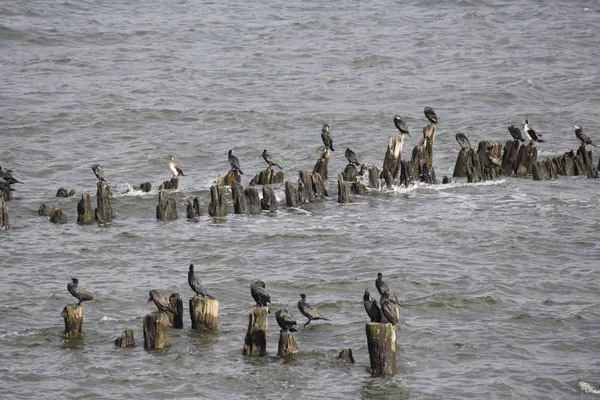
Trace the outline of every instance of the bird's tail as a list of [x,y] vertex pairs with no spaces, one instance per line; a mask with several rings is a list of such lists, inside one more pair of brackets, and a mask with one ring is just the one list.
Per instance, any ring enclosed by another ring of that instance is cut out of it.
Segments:
[[592,146],[597,147],[594,143],[591,143]]
[[236,170],[241,174],[239,175],[243,175],[243,173],[241,169]]
[[330,148],[332,152],[333,151],[334,151],[333,145],[332,144]]

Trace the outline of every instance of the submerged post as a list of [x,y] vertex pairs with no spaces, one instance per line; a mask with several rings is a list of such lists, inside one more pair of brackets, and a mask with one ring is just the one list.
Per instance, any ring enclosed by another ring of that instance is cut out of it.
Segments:
[[167,196],[164,191],[160,190],[159,195],[158,204],[156,208],[156,216],[158,220],[166,221],[173,220],[178,218],[177,210],[175,201]]
[[170,326],[169,317],[164,312],[157,312],[146,315],[143,320],[144,348],[148,350],[165,348],[169,346],[168,337],[168,331]]
[[125,329],[121,335],[121,336],[116,339],[115,339],[114,343],[115,347],[126,348],[131,347],[135,347],[135,343],[134,334],[133,330],[129,329]]
[[100,180],[97,184],[97,207],[95,210],[95,218],[97,221],[108,222],[112,221],[114,218],[114,212],[111,205],[110,200],[111,191],[109,187]]
[[93,209],[92,211],[90,196],[88,193],[83,193],[79,202],[77,206],[77,210],[78,214],[77,222],[81,224],[89,224],[95,221],[95,215]]
[[68,339],[72,339],[83,335],[82,329],[83,325],[83,307],[77,304],[65,306],[61,314],[64,320],[65,326],[64,334]]
[[169,298],[169,302],[172,309],[177,312],[171,316],[169,313],[169,318],[173,328],[178,329],[183,329],[183,303],[178,293],[172,293]]
[[63,213],[61,209],[57,207],[57,208],[54,209],[50,215],[50,222],[60,224],[64,224],[68,223],[68,219],[66,215],[66,214]]
[[343,174],[338,174],[338,203],[346,203],[350,202],[349,195],[349,191],[344,181]]
[[189,300],[190,315],[192,328],[198,330],[217,330],[218,326],[218,310],[219,304],[218,300],[206,298],[200,296],[196,296]]
[[397,371],[396,356],[396,334],[394,325],[388,323],[366,322],[366,334],[372,372],[374,375],[389,376],[395,375]]
[[249,316],[248,330],[245,339],[243,350],[243,355],[248,356],[264,356],[266,353],[266,344],[268,316],[268,307],[254,306]]
[[214,185],[210,187],[210,193],[211,201],[209,205],[208,211],[210,216],[215,217],[222,217],[227,216],[228,212],[227,203],[223,192],[219,186]]
[[283,328],[280,332],[280,336],[278,346],[278,357],[284,358],[291,355],[298,353],[298,346],[295,339],[293,333],[289,331],[284,331]]

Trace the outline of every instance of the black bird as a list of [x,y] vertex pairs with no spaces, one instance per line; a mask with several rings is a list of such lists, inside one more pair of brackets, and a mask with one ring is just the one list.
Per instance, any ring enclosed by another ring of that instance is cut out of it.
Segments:
[[298,303],[298,308],[301,313],[308,319],[308,323],[307,321],[304,326],[306,326],[313,320],[330,320],[327,318],[323,317],[321,313],[313,306],[307,303],[306,302],[306,295],[300,293],[301,299]]
[[382,295],[380,300],[381,304],[381,309],[384,316],[392,325],[397,325],[399,321],[399,305],[397,300],[394,295],[390,290],[386,290]]
[[574,126],[575,130],[575,134],[578,140],[579,139],[582,143],[587,145],[588,144],[597,147],[592,141],[590,137],[583,133],[582,127],[578,126]]
[[430,107],[425,107],[424,109],[424,113],[426,117],[431,123],[436,124],[437,124],[438,118],[436,114],[434,109]]
[[377,303],[377,301],[370,296],[368,289],[365,289],[363,300],[364,306],[367,313],[369,317],[371,322],[381,322],[381,309]]
[[102,167],[98,164],[95,164],[91,166],[94,173],[98,180],[106,183],[104,172]]
[[232,170],[239,172],[240,175],[244,174],[243,173],[240,167],[239,160],[237,157],[232,154],[232,153],[233,150],[231,148],[228,152],[228,160],[231,166]]
[[10,185],[17,183],[19,183],[23,184],[24,183],[16,179],[13,175],[14,172],[10,169],[4,171],[0,165],[0,180],[4,180],[5,181]]
[[287,309],[279,309],[275,314],[277,322],[283,331],[298,332],[294,327],[297,323],[293,316],[289,313]]
[[328,123],[324,123],[323,126],[321,134],[322,142],[323,140],[324,145],[332,151],[334,151],[333,146],[333,140],[330,134],[329,127]]
[[13,191],[15,190],[11,188],[10,184],[6,181],[4,179],[0,178],[0,195],[7,194],[11,191]]
[[81,305],[82,302],[86,301],[93,300],[92,294],[82,287],[78,287],[78,279],[74,278],[70,278],[72,282],[69,282],[67,286],[68,290],[79,302],[78,304]]
[[394,291],[388,284],[383,281],[382,277],[382,273],[378,273],[377,276],[378,276],[375,282],[376,287],[379,293],[379,294],[383,296],[384,292],[389,291],[394,299],[397,301],[398,300],[396,295]]
[[271,303],[270,295],[265,289],[265,283],[259,280],[252,283],[250,287],[251,294],[256,303],[256,306],[267,306],[267,303]]
[[542,135],[537,129],[533,129],[529,124],[528,119],[526,119],[525,124],[523,128],[524,131],[530,140],[534,142],[544,142],[543,138],[542,140]]
[[515,140],[521,140],[519,141],[524,142],[526,141],[521,132],[519,128],[514,126],[515,125],[512,125],[508,127],[509,132],[514,139]]
[[466,135],[462,133],[457,133],[455,136],[456,139],[460,146],[464,149],[470,149],[471,147],[470,143]]
[[272,167],[274,165],[280,168],[281,169],[283,168],[279,165],[279,161],[274,157],[268,154],[266,149],[265,148],[262,154],[263,159],[269,164],[269,167]]
[[188,283],[191,289],[198,295],[205,298],[213,298],[213,296],[209,295],[199,279],[195,275],[194,269],[194,265],[190,264],[189,268],[188,277]]
[[158,310],[162,312],[174,314],[176,313],[172,308],[168,299],[164,294],[156,290],[151,290],[149,293],[149,298],[147,304],[150,305],[153,301],[156,306]]
[[348,147],[345,152],[345,155],[348,160],[350,164],[360,165],[357,159],[357,157],[355,153],[351,150]]
[[394,118],[394,123],[396,127],[400,132],[401,134],[405,134],[411,137],[410,132],[409,134],[409,129],[405,121],[398,115],[397,114]]

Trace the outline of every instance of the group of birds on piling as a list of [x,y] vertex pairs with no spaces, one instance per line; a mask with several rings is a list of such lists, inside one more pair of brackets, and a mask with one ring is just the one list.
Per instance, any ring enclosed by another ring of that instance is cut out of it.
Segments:
[[17,180],[15,176],[13,171],[9,169],[5,171],[0,165],[0,195],[7,193],[15,190],[10,186],[17,183],[23,184],[23,182]]
[[363,302],[365,310],[371,321],[381,323],[385,320],[395,326],[399,323],[400,315],[399,309],[400,305],[396,293],[387,283],[383,281],[383,277],[382,273],[379,273],[375,282],[376,288],[380,295],[380,302],[378,305],[376,300],[372,298],[368,289],[366,287],[363,297]]

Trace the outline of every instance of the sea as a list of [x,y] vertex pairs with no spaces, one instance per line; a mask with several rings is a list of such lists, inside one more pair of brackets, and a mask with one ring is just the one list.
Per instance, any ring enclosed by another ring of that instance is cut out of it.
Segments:
[[[438,116],[433,163],[438,179],[451,175],[459,149],[454,134],[464,132],[474,147],[480,141],[511,140],[507,127],[529,121],[546,140],[537,144],[539,160],[579,148],[573,126],[578,125],[600,144],[600,3],[592,0],[556,1],[474,0],[245,2],[231,1],[5,0],[0,2],[0,165],[19,174],[13,200],[7,203],[11,229],[0,232],[0,399],[596,399],[600,394],[600,245],[600,180],[567,176],[547,181],[509,177],[473,184],[454,178],[451,184],[398,186],[351,196],[351,203],[338,204],[336,175],[346,168],[345,149],[352,148],[360,162],[381,168],[389,137],[398,134],[392,118],[401,114],[409,126],[402,157],[407,159],[422,136],[425,106],[434,108]],[[207,215],[211,184],[229,171],[228,149],[240,159],[243,187],[267,165],[260,155],[265,148],[280,161],[286,181],[297,182],[299,170],[311,171],[323,146],[320,135],[322,124],[329,123],[334,146],[329,163],[328,198],[294,208],[286,207],[284,185],[274,185],[280,209],[258,215],[234,215],[228,187],[229,215],[218,219]],[[365,333],[364,289],[378,299],[375,283],[378,271],[398,295],[401,308],[397,329],[396,376],[372,376]],[[143,348],[142,319],[156,308],[145,304],[152,289],[181,295],[184,303],[184,329],[170,329],[168,349],[148,351]],[[241,352],[253,303],[249,287],[254,280],[263,280],[272,300],[265,357],[244,357]],[[191,330],[187,305],[193,294],[186,281],[189,263],[219,304],[219,328],[212,333]],[[113,192],[114,222],[77,225],[77,201],[89,192],[95,205],[96,179],[90,166],[100,163]],[[84,338],[65,340],[62,308],[77,301],[66,290],[71,277],[93,294],[95,300],[84,303]],[[166,223],[155,219],[159,184],[171,178],[168,155],[173,155],[185,174],[170,195],[176,201],[180,218]],[[276,358],[279,330],[273,313],[286,308],[297,320],[299,353],[288,359]],[[306,325],[296,305],[302,292],[328,319]],[[62,209],[70,222],[58,226],[36,212],[42,203]],[[126,327],[135,331],[136,348],[115,348],[113,342]],[[186,201],[198,196],[204,214],[196,220],[185,219]],[[356,363],[339,362],[338,353],[349,347]],[[55,198],[58,188],[76,189],[74,198]],[[152,182],[149,194],[133,189],[142,182]]]

